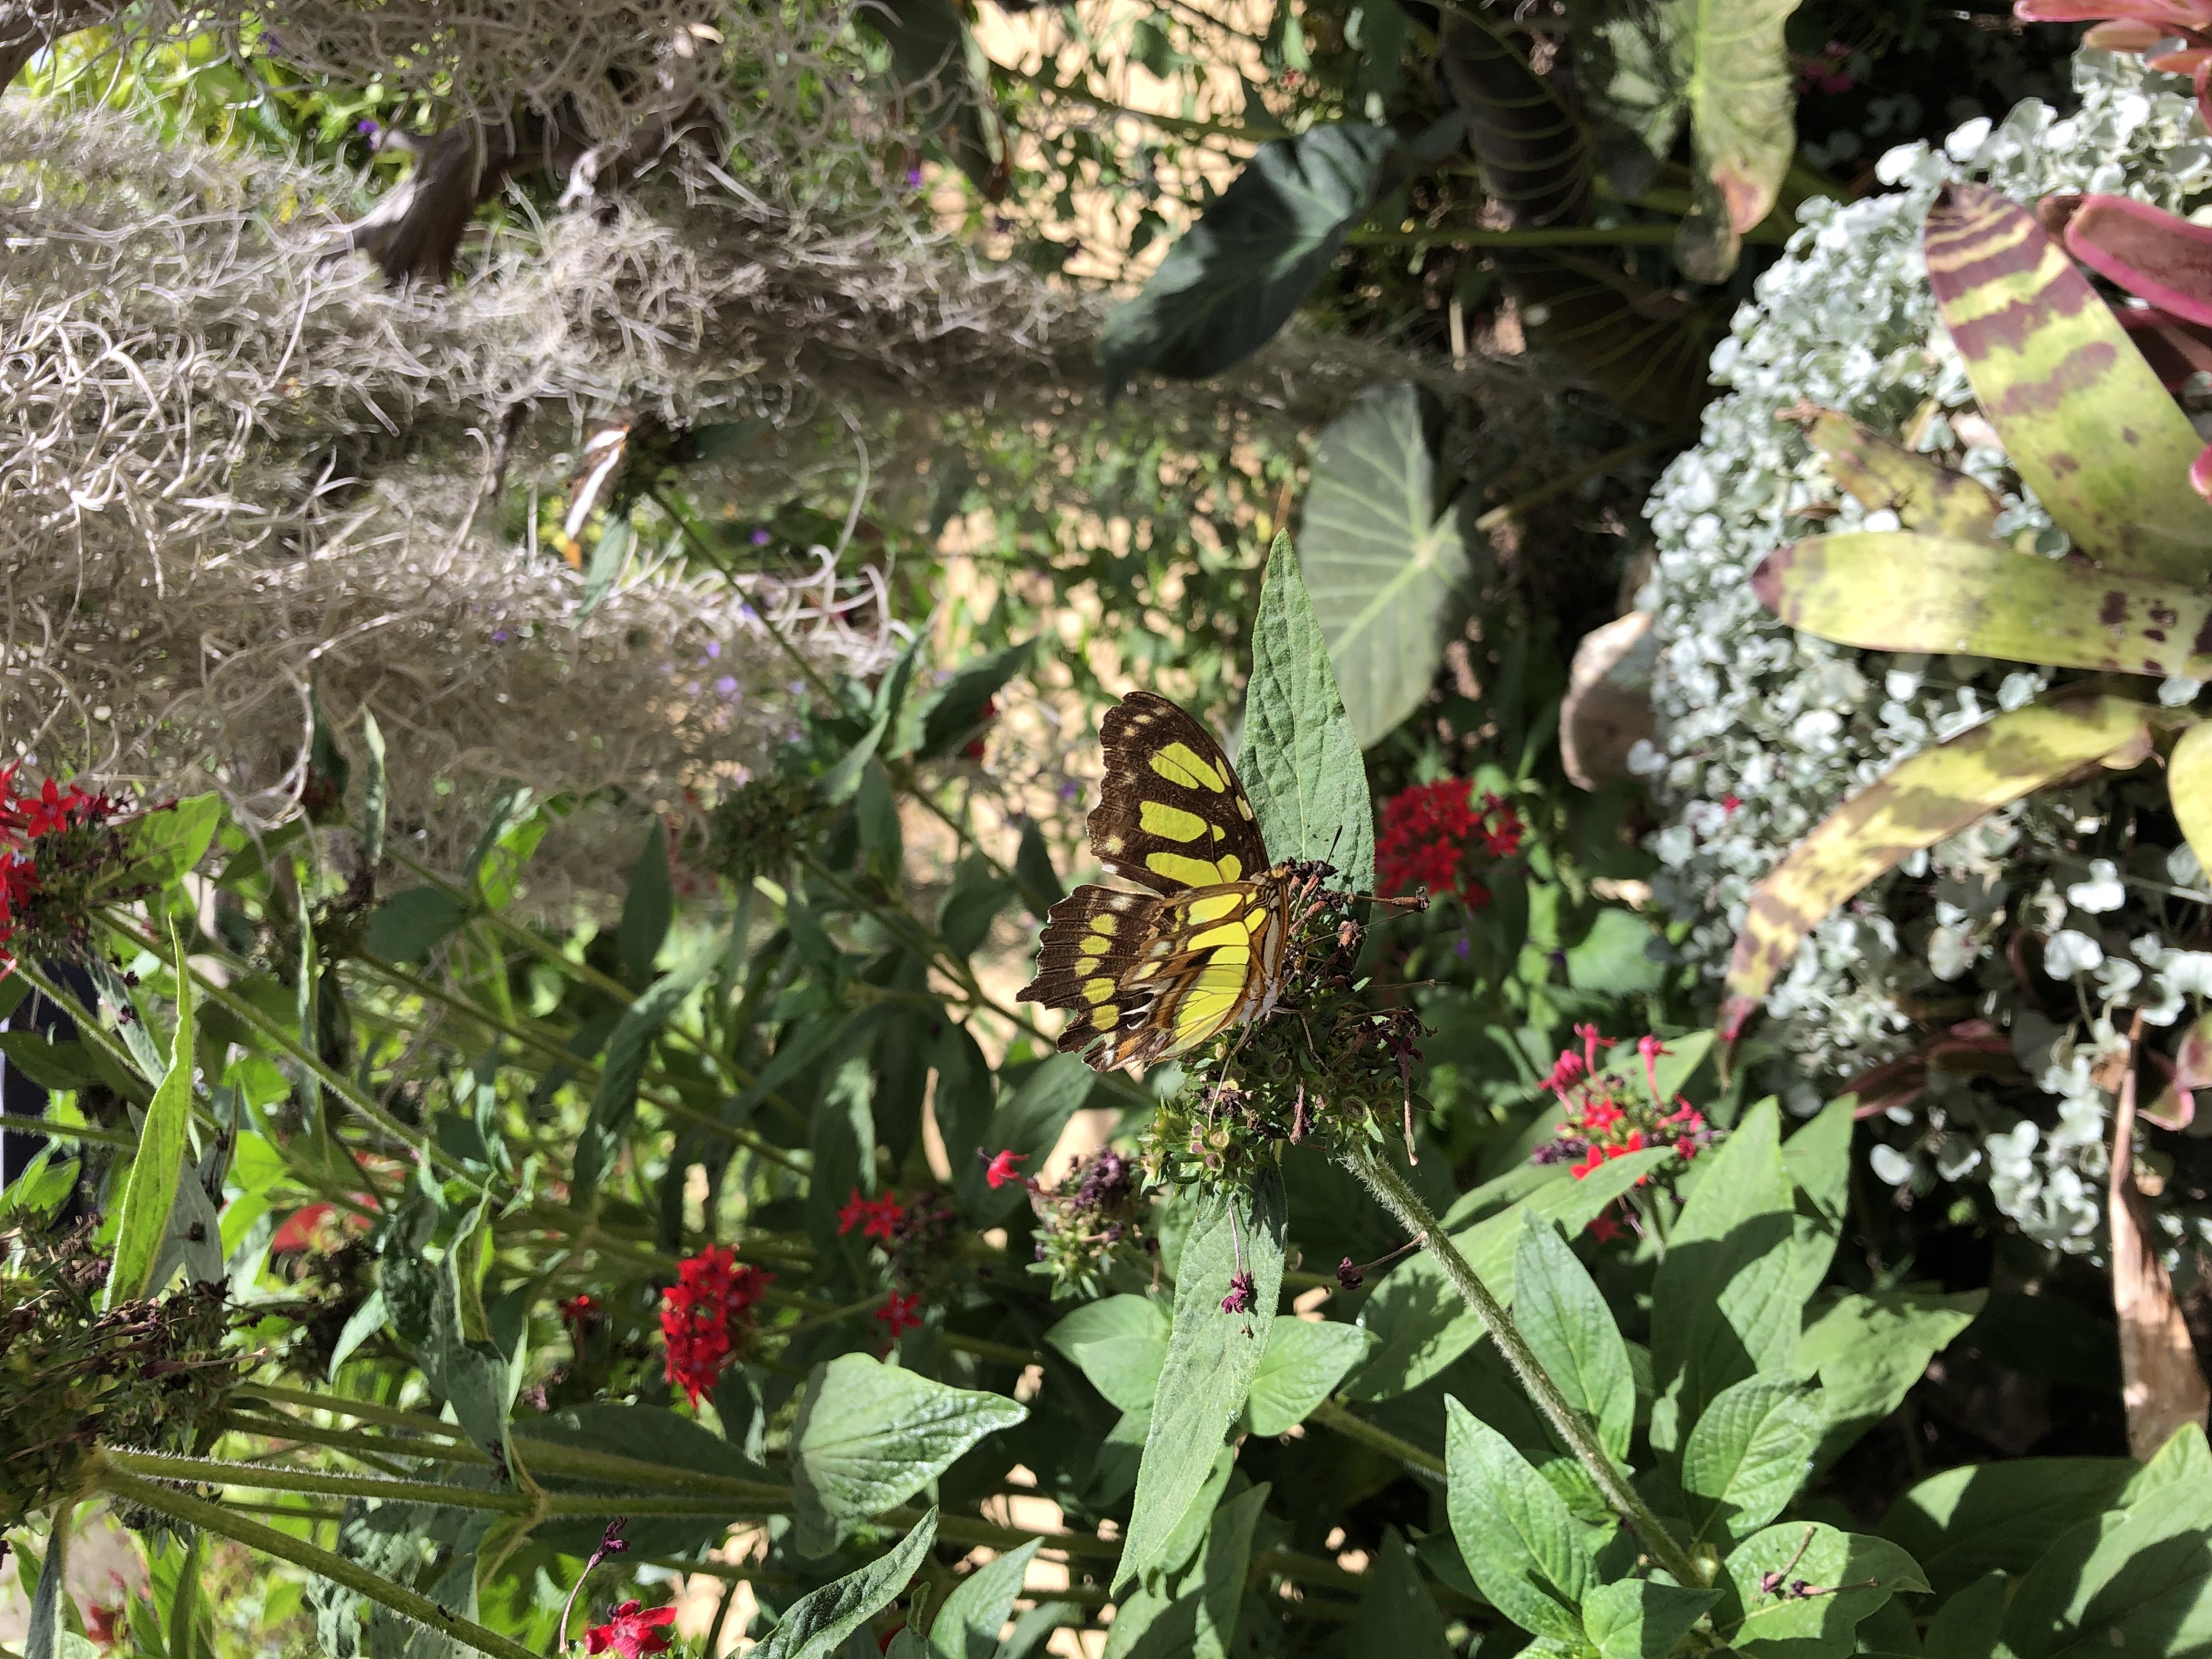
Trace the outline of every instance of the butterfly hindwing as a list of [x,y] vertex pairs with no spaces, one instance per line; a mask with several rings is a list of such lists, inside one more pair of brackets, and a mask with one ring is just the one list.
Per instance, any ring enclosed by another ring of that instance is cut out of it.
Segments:
[[1198,721],[1165,698],[1139,691],[1130,695],[1107,714],[1100,727],[1106,768],[1100,804],[1087,820],[1093,852],[1109,872],[1160,893],[1255,879],[1269,864],[1250,803],[1217,743]]

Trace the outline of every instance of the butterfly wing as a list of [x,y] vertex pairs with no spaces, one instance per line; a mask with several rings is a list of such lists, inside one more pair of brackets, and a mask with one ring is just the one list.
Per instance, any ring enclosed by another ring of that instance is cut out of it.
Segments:
[[1105,767],[1101,803],[1087,820],[1093,852],[1108,871],[1162,895],[1255,879],[1269,865],[1251,805],[1219,746],[1198,721],[1165,698],[1139,691],[1124,698],[1101,722]]

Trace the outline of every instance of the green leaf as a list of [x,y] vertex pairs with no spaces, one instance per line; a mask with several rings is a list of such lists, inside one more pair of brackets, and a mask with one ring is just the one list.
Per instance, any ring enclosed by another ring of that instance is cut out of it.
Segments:
[[[1887,1540],[1844,1532],[1823,1523],[1793,1522],[1769,1527],[1739,1545],[1725,1560],[1727,1579],[1741,1616],[1730,1645],[1747,1659],[1838,1659],[1853,1650],[1856,1624],[1898,1591],[1925,1591],[1926,1583],[1909,1555]],[[1795,1589],[1799,1584],[1820,1594],[1807,1595]],[[1776,1587],[1770,1592],[1762,1583],[1772,1575]],[[1723,1607],[1716,1622],[1731,1612]]]
[[719,939],[699,950],[655,981],[623,1012],[608,1041],[605,1060],[586,1125],[575,1145],[571,1195],[579,1203],[586,1202],[627,1140],[647,1060],[666,1022],[714,967],[721,951]]
[[893,709],[887,708],[878,713],[860,738],[822,776],[818,787],[823,799],[830,805],[842,805],[858,791],[865,769],[874,757],[892,720]]
[[1792,1133],[1781,1150],[1784,1167],[1797,1194],[1793,1234],[1795,1267],[1793,1295],[1800,1304],[1810,1299],[1824,1280],[1841,1236],[1848,1194],[1851,1144],[1855,1124],[1855,1097],[1846,1097],[1832,1103]]
[[792,1605],[775,1630],[752,1650],[752,1659],[833,1659],[847,1638],[900,1594],[926,1558],[936,1531],[938,1511],[933,1506],[905,1539],[875,1562],[805,1595]]
[[667,836],[657,820],[648,830],[646,842],[632,870],[615,939],[626,982],[642,988],[652,981],[653,964],[673,917],[674,902],[668,859]]
[[[112,1258],[102,1296],[103,1310],[144,1297],[161,1288],[151,1281],[177,1195],[185,1156],[191,1109],[194,1066],[193,993],[190,973],[177,975],[177,1020],[168,1065],[148,1107],[124,1192]],[[172,930],[171,958],[181,965],[185,958]]]
[[1906,759],[1832,813],[1775,866],[1755,890],[1729,964],[1719,1030],[1731,1042],[1793,958],[1804,937],[1831,911],[1913,852],[1932,846],[2008,803],[2097,763],[2124,770],[2148,754],[2147,706],[2118,697],[2085,695],[2012,710]]
[[365,706],[362,712],[363,744],[367,758],[364,771],[362,836],[364,868],[373,872],[381,860],[388,816],[389,788],[383,735],[373,714]]
[[1768,1374],[1748,1377],[1721,1391],[1699,1415],[1682,1449],[1680,1482],[1697,1533],[1693,1542],[1741,1540],[1770,1522],[1782,1511],[1806,1479],[1823,1428],[1823,1414],[1793,1376]]
[[2212,599],[2181,581],[2121,575],[2081,562],[2051,560],[1994,544],[1904,532],[1858,532],[1808,538],[1769,552],[1753,573],[1752,592],[1780,621],[1805,633],[1863,648],[1896,652],[1953,653],[2093,672],[2212,678],[2212,655],[2196,648],[2212,617]]
[[985,91],[989,66],[952,0],[884,0],[857,15],[892,48],[893,72],[899,83],[898,104],[913,134],[942,137],[955,163],[979,190],[993,190],[994,137],[1003,149],[1004,141]]
[[1301,1422],[1329,1395],[1344,1376],[1362,1361],[1375,1340],[1368,1331],[1351,1324],[1280,1317],[1272,1323],[1267,1346],[1250,1389],[1249,1407],[1252,1432],[1263,1437],[1279,1436]]
[[1698,169],[1718,194],[1716,232],[1725,233],[1726,260],[1689,271],[1700,281],[1721,281],[1735,268],[1735,240],[1759,224],[1771,210],[1796,149],[1794,72],[1784,36],[1786,24],[1799,0],[1695,0],[1689,27],[1680,43],[1687,58],[1684,76]]
[[[1467,1308],[1432,1257],[1424,1251],[1390,1272],[1368,1297],[1359,1322],[1380,1338],[1379,1346],[1344,1390],[1352,1399],[1378,1400],[1411,1389],[1438,1374],[1480,1340],[1487,1328]],[[1517,1252],[1525,1214],[1574,1235],[1644,1177],[1674,1157],[1671,1148],[1652,1148],[1610,1161],[1580,1181],[1572,1179],[1562,1166],[1549,1166],[1550,1180],[1519,1202],[1453,1236],[1455,1246],[1501,1302],[1510,1307],[1515,1297]]]
[[398,964],[421,960],[468,921],[471,910],[466,902],[441,887],[425,886],[405,890],[387,900],[371,913],[363,934],[363,947],[369,954]]
[[1583,1529],[1556,1491],[1500,1433],[1471,1415],[1455,1396],[1447,1395],[1448,1506],[1453,1534],[1478,1588],[1501,1613],[1540,1637],[1579,1644],[1583,1634],[1579,1605],[1597,1583],[1596,1568]]
[[1585,937],[1564,952],[1569,983],[1576,988],[1620,995],[1655,993],[1662,987],[1668,970],[1664,961],[1651,951],[1659,938],[1650,922],[1631,910],[1609,906],[1598,911]]
[[2004,1574],[1993,1571],[1967,1586],[1943,1604],[1929,1626],[1923,1645],[1923,1659],[1990,1659],[2002,1632],[2009,1587]]
[[1760,1370],[1785,1371],[1793,1367],[1801,1316],[1794,1295],[1793,1193],[1779,1151],[1778,1109],[1770,1098],[1750,1109],[1717,1151],[1705,1155],[1697,1185],[1677,1222],[1654,1280],[1651,1328],[1656,1399],[1649,1432],[1654,1448],[1662,1453],[1676,1451],[1710,1401],[1732,1384]]
[[634,538],[632,526],[626,518],[613,518],[604,528],[595,545],[586,573],[579,617],[589,616],[599,605],[619,576],[628,557]]
[[1636,1395],[1626,1346],[1611,1312],[1586,1269],[1552,1225],[1524,1212],[1514,1274],[1515,1324],[1571,1407],[1592,1419],[1606,1450],[1625,1463],[1634,1423]]
[[[1171,1535],[1207,1480],[1225,1436],[1242,1412],[1265,1352],[1279,1294],[1284,1249],[1285,1198],[1280,1176],[1266,1170],[1246,1194],[1212,1194],[1200,1198],[1182,1249],[1169,1348],[1158,1383],[1129,1529],[1114,1578],[1117,1593],[1159,1563]],[[1223,1310],[1239,1255],[1254,1284],[1255,1307],[1249,1315]]]
[[984,1159],[1006,1149],[1018,1153],[1033,1173],[1058,1142],[1070,1119],[1085,1105],[1098,1079],[1077,1054],[1055,1054],[1037,1065],[994,1113],[983,1140],[983,1158],[977,1158],[973,1148],[946,1147],[957,1170],[956,1184],[970,1212],[995,1221],[1011,1213],[1026,1200],[1024,1190],[1011,1184],[993,1191],[984,1183]]
[[1389,1659],[1451,1659],[1452,1651],[1443,1616],[1423,1580],[1416,1555],[1396,1527],[1386,1527],[1381,1543],[1375,1552],[1360,1601],[1346,1631],[1344,1650],[1347,1655],[1386,1656]]
[[90,1050],[80,1040],[51,1041],[45,1034],[33,1030],[0,1032],[0,1055],[40,1088],[52,1091],[69,1091],[100,1079],[100,1073],[94,1068]]
[[997,876],[988,860],[978,854],[963,860],[957,868],[939,912],[939,930],[948,947],[963,961],[982,945],[995,918],[1017,897],[1017,887]]
[[1046,1341],[1073,1362],[1110,1404],[1124,1412],[1150,1411],[1169,1346],[1172,1322],[1167,1310],[1150,1297],[1124,1293],[1085,1305],[1059,1322],[1045,1334]]
[[1866,1295],[1844,1294],[1805,1328],[1797,1356],[1800,1370],[1817,1375],[1823,1387],[1820,1399],[1826,1425],[1815,1460],[1816,1467],[1825,1467],[1898,1407],[1933,1358],[1960,1334],[1981,1311],[1987,1292],[1979,1291],[1950,1294],[1905,1288]]
[[1983,411],[1999,432],[2010,464],[2080,550],[2109,572],[2197,583],[2203,579],[2212,542],[2212,507],[2190,486],[2189,473],[2204,443],[2080,270],[2046,235],[2033,213],[1984,185],[1954,182],[1940,192],[1927,220],[1924,246],[1930,284]]
[[551,824],[545,810],[528,788],[516,787],[507,791],[495,802],[482,835],[465,866],[465,881],[488,910],[504,909],[517,893],[520,873]]
[[1043,1540],[1034,1539],[1010,1553],[995,1557],[959,1583],[938,1612],[928,1632],[927,1653],[935,1659],[995,1659],[1002,1630],[1010,1617],[1015,1599],[1021,1594],[1026,1573]]
[[1013,1427],[1028,1418],[1027,1408],[1000,1395],[951,1388],[908,1370],[888,1367],[866,1354],[848,1353],[813,1370],[793,1433],[790,1469],[803,1553],[818,1555],[834,1547],[854,1524],[881,1514],[915,1495],[988,1434]]
[[921,738],[915,752],[920,760],[937,759],[953,752],[970,738],[986,719],[985,708],[1015,676],[1026,669],[1035,652],[1035,640],[1012,645],[953,672],[930,696],[921,708]]
[[196,866],[212,841],[224,813],[221,796],[207,793],[148,811],[128,827],[127,836],[133,880],[166,890]]
[[1066,895],[1054,866],[1049,848],[1037,823],[1032,819],[1024,820],[1013,871],[1023,891],[1023,901],[1033,915],[1042,920],[1050,907]]
[[1243,360],[1277,334],[1331,264],[1348,233],[1366,214],[1395,136],[1384,127],[1337,122],[1266,143],[1173,247],[1138,296],[1109,315],[1098,349],[1109,396],[1116,395],[1132,375],[1149,370],[1182,380],[1217,374]]
[[1441,417],[1432,397],[1414,385],[1401,382],[1364,392],[1316,440],[1299,536],[1307,580],[1355,738],[1364,749],[1399,726],[1429,695],[1447,644],[1457,636],[1473,601],[1469,546],[1457,514],[1442,501],[1431,438]]
[[487,1200],[478,1204],[456,1233],[437,1269],[430,1308],[428,1340],[416,1352],[425,1376],[452,1408],[455,1419],[480,1449],[496,1457],[502,1452],[508,1414],[520,1384],[523,1352],[504,1353],[490,1336],[480,1290],[492,1243]]
[[1253,671],[1247,690],[1243,738],[1237,770],[1251,799],[1269,856],[1274,860],[1325,860],[1334,865],[1351,891],[1369,892],[1373,885],[1373,810],[1359,743],[1344,711],[1326,646],[1288,537],[1277,537],[1267,566],[1253,637]]
[[[1190,1564],[1172,1583],[1158,1577],[1121,1601],[1105,1650],[1108,1659],[1226,1659],[1231,1650],[1249,1571],[1251,1537],[1270,1487],[1262,1483],[1215,1510],[1211,1490],[1202,1494],[1201,1523],[1194,1528],[1186,1520],[1188,1543],[1173,1559]],[[1217,1468],[1226,1476],[1226,1453]]]
[[1582,1613],[1587,1635],[1601,1659],[1664,1659],[1705,1613],[1721,1598],[1718,1591],[1692,1589],[1646,1579],[1629,1580],[1593,1588],[1583,1601]]
[[2125,1458],[2030,1458],[1949,1469],[1920,1482],[1893,1504],[1879,1529],[1923,1563],[1930,1583],[1940,1595],[1955,1595],[1993,1572],[2023,1574],[2067,1531],[2113,1507],[2139,1466]]

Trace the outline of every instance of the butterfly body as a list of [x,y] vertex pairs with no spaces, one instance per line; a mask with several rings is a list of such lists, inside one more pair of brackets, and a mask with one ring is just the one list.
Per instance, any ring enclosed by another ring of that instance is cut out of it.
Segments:
[[1299,912],[1328,866],[1307,861],[1270,862],[1249,802],[1218,747],[1196,720],[1162,696],[1135,692],[1109,713],[1101,726],[1107,769],[1101,803],[1087,821],[1093,850],[1109,872],[1140,884],[1139,892],[1085,884],[1051,908],[1040,945],[1036,978],[1019,998],[1071,1012],[1058,1046],[1101,1070],[1158,1060],[1197,1048],[1229,1027],[1265,1018],[1274,1011],[1286,978]]

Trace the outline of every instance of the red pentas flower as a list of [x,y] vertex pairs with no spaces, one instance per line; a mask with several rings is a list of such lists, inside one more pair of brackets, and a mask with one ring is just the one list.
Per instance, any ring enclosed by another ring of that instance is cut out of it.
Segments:
[[12,953],[39,957],[86,957],[91,951],[90,916],[100,903],[143,896],[152,889],[131,880],[131,850],[119,828],[130,819],[110,796],[47,778],[33,790],[20,783],[21,763],[0,769],[0,975],[12,964]]
[[855,1187],[839,1214],[839,1233],[848,1235],[858,1228],[865,1238],[878,1238],[888,1244],[896,1238],[902,1214],[902,1206],[896,1195],[888,1194],[872,1199],[865,1197]]
[[988,1159],[985,1176],[987,1186],[995,1190],[1012,1182],[1018,1182],[1024,1179],[1015,1166],[1028,1160],[1026,1155],[1015,1154],[1010,1148],[1000,1152]]
[[1488,903],[1490,892],[1474,872],[1476,863],[1512,857],[1518,850],[1524,827],[1512,807],[1486,791],[1478,811],[1470,784],[1463,779],[1447,779],[1405,789],[1383,803],[1376,860],[1379,888],[1387,894],[1401,894],[1420,889],[1455,893],[1472,908]]
[[909,1294],[893,1291],[887,1295],[885,1305],[876,1312],[874,1317],[886,1326],[889,1337],[894,1340],[905,1330],[921,1328],[924,1322],[921,1314],[922,1299],[919,1294]]
[[625,1659],[641,1659],[642,1656],[660,1653],[669,1646],[670,1638],[665,1627],[675,1620],[678,1610],[672,1605],[643,1611],[641,1602],[632,1599],[614,1608],[606,1624],[592,1626],[586,1631],[586,1652],[592,1656],[611,1651]]
[[730,1247],[712,1245],[678,1265],[678,1283],[664,1290],[661,1314],[667,1381],[683,1388],[695,1407],[702,1394],[711,1391],[726,1359],[751,1335],[751,1310],[763,1299],[775,1275],[757,1267],[738,1264]]
[[[1620,1048],[1620,1040],[1604,1036],[1593,1024],[1574,1028],[1579,1048],[1562,1052],[1543,1086],[1558,1097],[1564,1109],[1559,1134],[1532,1154],[1535,1163],[1568,1163],[1577,1181],[1584,1179],[1608,1162],[1652,1147],[1667,1147],[1686,1163],[1711,1143],[1715,1132],[1701,1114],[1680,1095],[1669,1099],[1661,1091],[1656,1062],[1668,1052],[1660,1038],[1647,1034],[1633,1046],[1638,1065],[1625,1069],[1606,1057],[1603,1051]],[[1591,1231],[1601,1243],[1620,1236],[1622,1224],[1608,1211],[1592,1222]]]

